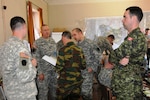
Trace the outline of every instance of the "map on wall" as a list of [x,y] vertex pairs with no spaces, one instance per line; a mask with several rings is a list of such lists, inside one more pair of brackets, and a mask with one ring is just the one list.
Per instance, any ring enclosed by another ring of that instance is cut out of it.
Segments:
[[122,43],[124,38],[127,34],[127,32],[123,27],[121,20],[122,20],[122,17],[104,17],[100,18],[92,18],[86,19],[86,23],[85,34],[86,37],[92,40],[97,40],[95,39],[99,36],[109,36],[107,35],[112,34],[116,37],[115,38],[114,44],[116,49],[121,43]]
[[[116,17],[105,17],[93,18],[89,18],[85,19],[85,36],[90,39],[93,40],[97,40],[95,39],[99,36],[108,36],[109,34],[113,34],[115,37],[115,39],[113,47],[115,49],[123,42],[125,37],[127,36],[127,32],[124,28],[122,24],[122,20],[123,18],[122,16],[118,16]],[[144,16],[142,22],[140,23],[140,27],[143,31],[143,33],[145,28],[150,28],[150,12],[144,12]]]
[[150,30],[150,12],[146,11],[148,12],[144,12],[144,15],[142,20],[140,24],[141,29],[144,30],[145,28],[149,28]]

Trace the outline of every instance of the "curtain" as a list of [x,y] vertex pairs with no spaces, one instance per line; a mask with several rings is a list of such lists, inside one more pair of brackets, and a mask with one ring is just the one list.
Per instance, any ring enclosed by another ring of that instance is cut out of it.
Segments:
[[[43,24],[43,13],[41,8],[38,8],[39,14],[39,21],[40,27],[39,25],[40,29]],[[40,35],[41,35],[41,34],[40,33]]]
[[39,17],[40,21],[39,19],[40,24],[40,28],[43,24],[43,20],[42,9],[40,8],[38,8],[39,13]]
[[34,33],[34,26],[33,21],[32,8],[32,4],[29,0],[28,3],[28,38],[30,45],[31,49],[33,46],[33,44],[35,40]]

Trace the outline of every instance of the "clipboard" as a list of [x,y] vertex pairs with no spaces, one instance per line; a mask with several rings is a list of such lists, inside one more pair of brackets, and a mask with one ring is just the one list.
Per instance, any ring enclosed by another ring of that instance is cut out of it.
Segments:
[[50,57],[46,55],[41,58],[46,61],[55,66],[57,61],[57,59],[51,56],[52,57]]

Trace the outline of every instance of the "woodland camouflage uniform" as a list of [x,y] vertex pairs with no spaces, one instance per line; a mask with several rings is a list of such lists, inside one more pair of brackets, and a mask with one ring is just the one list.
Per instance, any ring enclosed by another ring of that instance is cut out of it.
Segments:
[[[81,70],[85,69],[86,67],[86,63],[84,58],[83,51],[72,42],[68,42],[67,45],[63,46],[59,51],[59,54],[57,60],[56,69],[60,77],[58,79],[58,83],[57,96],[57,100],[62,100],[67,96],[71,94],[69,93],[76,94],[80,95],[80,86],[83,80],[82,76],[81,75]],[[70,99],[73,100],[73,99],[74,98]]]

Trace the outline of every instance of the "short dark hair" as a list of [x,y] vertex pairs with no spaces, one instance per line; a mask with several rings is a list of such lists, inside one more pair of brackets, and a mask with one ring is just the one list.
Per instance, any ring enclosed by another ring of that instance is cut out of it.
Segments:
[[71,32],[69,31],[65,31],[62,33],[62,37],[63,36],[69,39],[72,39],[71,34]]
[[41,30],[43,26],[49,26],[46,24],[42,24],[41,28]]
[[74,30],[78,32],[81,32],[82,34],[82,30],[79,28],[75,28],[71,31],[75,31]]
[[150,30],[149,28],[144,29],[148,31],[149,30]]
[[12,31],[16,29],[17,28],[21,27],[23,25],[27,23],[25,21],[22,17],[18,16],[14,16],[16,17],[11,18],[10,22],[10,26]]
[[115,40],[115,36],[112,34],[111,34],[106,37],[109,37]]
[[141,21],[143,17],[143,13],[141,8],[137,6],[130,6],[132,7],[128,7],[126,10],[126,11],[129,10],[130,14],[130,16],[134,15],[137,16],[138,21],[140,22]]

